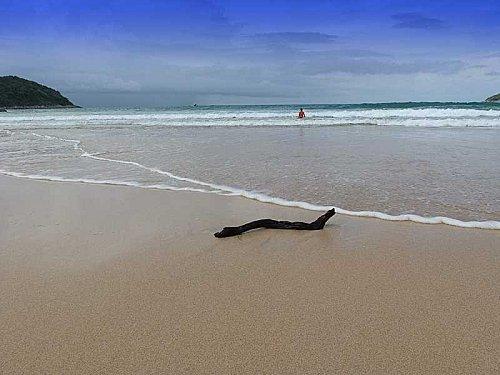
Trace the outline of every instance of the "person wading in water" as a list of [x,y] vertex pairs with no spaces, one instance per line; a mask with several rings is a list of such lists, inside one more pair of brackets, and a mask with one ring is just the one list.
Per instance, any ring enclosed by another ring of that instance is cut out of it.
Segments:
[[301,118],[305,118],[305,113],[303,109],[304,108],[301,108],[298,115],[298,118],[303,119]]

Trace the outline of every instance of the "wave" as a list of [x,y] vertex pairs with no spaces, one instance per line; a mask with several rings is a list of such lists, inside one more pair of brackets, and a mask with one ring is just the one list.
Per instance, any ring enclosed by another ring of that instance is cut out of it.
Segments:
[[205,188],[179,187],[159,184],[153,185],[147,185],[136,182],[131,182],[112,180],[101,180],[81,178],[67,178],[56,176],[49,176],[23,173],[0,170],[1,174],[17,177],[62,182],[75,182],[97,184],[120,185],[151,189],[157,189],[177,191],[187,191],[225,195],[240,196],[249,199],[272,204],[289,207],[295,207],[313,211],[325,211],[335,208],[339,214],[361,217],[369,217],[392,221],[408,221],[425,224],[443,224],[465,228],[500,229],[500,221],[464,221],[442,216],[428,217],[412,214],[391,215],[386,213],[374,211],[353,211],[333,206],[318,205],[306,202],[289,200],[282,198],[269,196],[261,193],[203,181],[177,175],[154,167],[150,167],[137,162],[117,159],[107,158],[86,152],[80,140],[67,139],[34,133],[30,133],[34,136],[71,143],[74,148],[82,152],[80,156],[100,161],[129,165],[169,177],[176,180],[204,187]]
[[137,182],[132,182],[116,180],[101,180],[85,178],[71,178],[56,176],[52,176],[33,174],[29,174],[18,172],[14,172],[0,169],[0,174],[7,175],[7,176],[45,181],[62,182],[83,183],[105,185],[113,185],[134,187],[148,189],[179,191],[186,191],[204,193],[220,194],[221,192],[188,187],[176,187],[167,185],[159,184],[148,185]]
[[[188,187],[177,187],[161,184],[147,185],[136,182],[131,182],[115,180],[100,180],[84,178],[70,178],[13,172],[0,169],[0,174],[21,178],[59,182],[86,183],[92,184],[125,186],[148,189],[178,191],[184,191],[222,195],[226,195],[239,196],[260,202],[273,204],[288,207],[293,207],[313,211],[327,211],[334,208],[338,214],[342,214],[350,216],[378,218],[379,219],[393,221],[408,221],[425,224],[443,224],[466,228],[493,229],[500,230],[500,222],[496,221],[463,221],[451,218],[439,216],[437,217],[427,217],[411,214],[390,215],[382,212],[372,211],[352,211],[333,206],[326,206],[313,204],[301,201],[292,201],[277,197],[273,197],[263,194],[234,188],[226,187],[222,190],[210,190]],[[199,182],[202,186],[218,187],[222,185]],[[183,181],[195,181],[187,178],[178,178]],[[168,172],[162,171],[163,174],[172,175]],[[131,164],[135,162],[125,162]]]
[[[162,123],[155,124],[151,123],[147,124],[143,123],[116,123],[96,124],[99,130],[121,130],[133,128],[136,129],[169,128],[195,129],[228,128],[234,129],[241,128],[325,128],[356,126],[379,126],[441,128],[500,128],[500,118],[491,120],[477,119],[396,119],[381,120],[371,119],[361,119],[357,120],[353,119],[347,122],[333,122],[329,119],[318,119],[314,120],[308,119],[303,120],[289,119],[281,119],[280,122],[260,122],[253,120],[245,122],[244,120],[229,122],[217,122],[209,123],[205,121],[200,121],[199,123],[191,122],[189,124],[173,123],[166,124]],[[42,124],[26,127],[15,127],[16,131],[51,130],[57,129],[64,130],[87,130],[90,128],[89,124],[68,124],[66,123],[56,127]]]
[[140,168],[167,176],[177,180],[205,186],[235,195],[265,203],[269,203],[289,207],[295,207],[313,211],[327,211],[335,207],[336,213],[352,216],[377,218],[392,221],[411,221],[426,224],[444,224],[467,228],[496,229],[500,229],[500,222],[494,221],[470,221],[466,222],[451,218],[445,217],[427,217],[411,214],[392,215],[380,212],[372,211],[352,211],[333,206],[328,206],[312,204],[307,202],[286,200],[282,198],[269,196],[261,193],[249,191],[223,185],[215,184],[175,175],[169,172],[154,168],[148,167],[136,162],[100,157],[88,154],[83,156],[89,157],[98,160],[133,165]]
[[[86,113],[65,114],[55,113],[35,113],[28,115],[16,115],[1,117],[0,121],[32,121],[36,119],[48,121],[91,120],[110,120],[161,119],[167,120],[226,119],[276,119],[285,117],[294,118],[296,114],[293,110],[280,110],[271,111],[251,110],[244,111],[240,110],[186,111],[143,111],[146,113],[127,113],[123,111],[118,112]],[[309,118],[354,118],[389,118],[393,117],[416,118],[442,118],[487,117],[500,118],[500,109],[441,108],[404,108],[402,109],[318,109],[307,112]]]
[[55,113],[49,112],[26,114],[15,114],[0,117],[0,125],[13,126],[34,125],[39,128],[47,125],[54,126],[64,126],[70,124],[74,126],[129,126],[133,125],[146,126],[262,126],[317,126],[340,125],[361,125],[372,124],[384,126],[414,126],[437,127],[500,127],[500,110],[496,109],[452,108],[427,108],[373,109],[340,109],[312,109],[308,111],[306,119],[300,120],[295,119],[295,113],[291,108],[240,110],[218,109],[190,111],[186,110],[154,111],[119,111],[103,111],[99,113],[87,111],[74,113],[59,112]]

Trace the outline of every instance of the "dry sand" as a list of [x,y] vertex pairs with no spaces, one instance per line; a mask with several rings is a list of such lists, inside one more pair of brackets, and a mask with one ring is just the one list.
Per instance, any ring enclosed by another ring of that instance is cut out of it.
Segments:
[[424,225],[335,216],[322,232],[305,232],[261,230],[226,239],[215,239],[211,234],[226,225],[234,225],[262,217],[303,220],[315,219],[317,213],[257,203],[242,198],[119,187],[33,181],[0,176],[0,373],[67,374],[85,373],[238,374],[365,374],[499,374],[499,273],[500,233],[495,231],[455,228],[442,225]]

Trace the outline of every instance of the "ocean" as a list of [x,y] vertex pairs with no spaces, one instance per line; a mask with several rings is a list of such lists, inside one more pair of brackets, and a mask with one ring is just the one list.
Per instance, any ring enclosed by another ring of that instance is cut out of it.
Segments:
[[[339,213],[391,220],[406,220],[424,223],[442,223],[464,227],[500,229],[500,103],[385,103],[379,104],[310,105],[195,106],[155,108],[102,108],[31,110],[14,110],[0,114],[0,174],[32,179],[132,186],[148,189],[185,190],[208,194],[237,195],[250,199],[319,211],[336,207]],[[299,107],[305,108],[306,119],[297,119]]]

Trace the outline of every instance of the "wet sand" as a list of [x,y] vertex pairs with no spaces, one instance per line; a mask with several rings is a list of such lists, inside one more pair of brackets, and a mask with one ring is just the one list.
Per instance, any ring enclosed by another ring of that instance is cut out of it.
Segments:
[[156,191],[124,187],[33,181],[0,176],[0,373],[42,373],[291,374],[345,373],[350,374],[430,373],[441,374],[498,374],[500,353],[499,273],[500,233],[496,231],[335,216],[322,232],[305,232],[261,230],[226,239],[216,239],[211,234],[226,225],[234,225],[262,217],[306,221],[316,218],[317,213],[258,203],[241,198],[182,192]]

